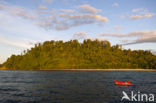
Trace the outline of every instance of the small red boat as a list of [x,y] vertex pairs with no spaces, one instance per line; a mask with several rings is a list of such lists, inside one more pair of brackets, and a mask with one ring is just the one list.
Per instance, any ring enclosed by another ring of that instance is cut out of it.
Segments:
[[117,85],[132,85],[134,84],[129,81],[124,82],[120,81],[114,80],[114,83]]

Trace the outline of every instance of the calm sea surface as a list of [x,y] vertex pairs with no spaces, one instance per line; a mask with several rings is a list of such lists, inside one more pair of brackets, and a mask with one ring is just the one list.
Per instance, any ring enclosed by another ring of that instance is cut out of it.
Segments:
[[[141,93],[151,94],[151,93],[156,95],[156,72],[154,71],[99,71],[16,71],[0,70],[0,103],[121,103],[122,91],[124,91],[129,94],[131,90],[132,91],[136,92],[136,94],[139,90]],[[135,84],[132,86],[115,86],[113,80],[127,81],[128,80]]]

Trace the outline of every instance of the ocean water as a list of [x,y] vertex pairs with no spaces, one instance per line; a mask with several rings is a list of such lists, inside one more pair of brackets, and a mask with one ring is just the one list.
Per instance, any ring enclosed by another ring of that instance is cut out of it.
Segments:
[[[121,101],[122,95],[122,91],[125,91],[128,95],[133,90],[136,94],[139,90],[141,94],[142,93],[151,94],[151,93],[156,95],[156,72],[154,71],[16,71],[4,70],[0,70],[0,103],[123,103],[123,101]],[[114,80],[126,81],[128,80],[135,84],[132,86],[116,86],[113,81]],[[130,103],[127,101],[125,101],[125,103]],[[139,103],[141,102],[136,102]]]

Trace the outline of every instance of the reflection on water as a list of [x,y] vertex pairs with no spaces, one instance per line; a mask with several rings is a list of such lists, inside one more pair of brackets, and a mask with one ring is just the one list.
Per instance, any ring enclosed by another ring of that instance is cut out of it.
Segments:
[[[156,72],[152,71],[151,72],[141,71],[9,71],[1,70],[0,73],[0,103],[121,103],[122,91],[130,92],[131,90],[134,91],[140,91],[144,93],[151,93],[156,94]],[[115,86],[113,80],[117,80],[124,81],[130,80],[135,85],[131,86]]]

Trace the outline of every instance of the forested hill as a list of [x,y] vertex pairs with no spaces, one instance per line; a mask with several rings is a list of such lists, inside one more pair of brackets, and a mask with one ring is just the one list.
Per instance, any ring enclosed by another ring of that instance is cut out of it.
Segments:
[[141,68],[148,69],[153,68],[151,69],[156,69],[156,56],[154,55],[149,51],[137,50],[131,51],[130,49],[128,50],[122,50],[122,49],[119,45],[111,46],[109,42],[108,41],[104,41],[92,40],[88,39],[86,40],[85,40],[81,43],[76,40],[71,40],[67,42],[59,41],[47,41],[41,44],[41,43],[35,45],[35,47],[25,51],[20,55],[13,55],[9,58],[7,60],[3,65],[4,67],[12,69],[36,70],[53,69],[86,69],[91,68],[89,69],[94,69],[99,68],[97,69],[114,68]]

